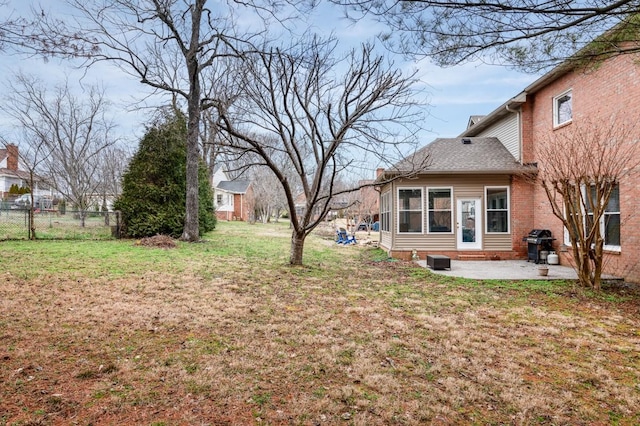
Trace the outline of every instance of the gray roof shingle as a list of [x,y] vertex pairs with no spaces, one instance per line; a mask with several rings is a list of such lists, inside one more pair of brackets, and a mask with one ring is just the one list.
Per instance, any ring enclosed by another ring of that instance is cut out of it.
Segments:
[[[411,170],[411,164],[418,164],[428,155],[428,167],[420,174],[521,174],[536,170],[530,166],[524,166],[518,162],[496,137],[470,137],[468,138],[439,138],[419,150],[412,156],[402,161],[387,172]],[[463,143],[463,140],[469,140],[468,144]]]
[[250,185],[250,181],[240,180],[235,180],[233,181],[222,181],[218,184],[217,188],[229,192],[233,193],[242,194],[246,193]]

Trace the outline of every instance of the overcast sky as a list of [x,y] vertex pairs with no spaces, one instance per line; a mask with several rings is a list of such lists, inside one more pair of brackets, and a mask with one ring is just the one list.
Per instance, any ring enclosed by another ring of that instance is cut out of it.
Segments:
[[[421,138],[425,144],[439,137],[455,137],[465,129],[470,115],[486,115],[535,80],[536,76],[516,72],[503,67],[478,64],[470,64],[444,69],[439,68],[426,61],[408,62],[398,56],[395,63],[408,69],[416,67],[427,94],[429,118],[424,124],[424,130]],[[72,68],[65,62],[56,60],[44,61],[38,58],[31,58],[0,51],[0,101],[6,97],[6,82],[18,70],[39,76],[53,85],[67,77],[73,82],[81,80],[86,83],[98,83],[104,86],[117,108],[116,120],[124,137],[135,143],[142,135],[149,111],[130,111],[129,107],[134,101],[142,98],[149,91],[143,85],[114,67],[105,64],[85,72]],[[320,31],[331,31],[340,41],[341,47],[353,46],[362,41],[372,39],[380,28],[371,22],[354,24],[340,18],[340,12],[326,7],[308,16],[308,21]],[[0,15],[14,13],[16,7],[23,11],[29,2],[22,0],[10,0],[9,7],[1,8]],[[0,132],[7,133],[9,125],[6,117],[0,116]],[[62,4],[61,0],[46,0],[39,3],[55,9],[57,4]]]

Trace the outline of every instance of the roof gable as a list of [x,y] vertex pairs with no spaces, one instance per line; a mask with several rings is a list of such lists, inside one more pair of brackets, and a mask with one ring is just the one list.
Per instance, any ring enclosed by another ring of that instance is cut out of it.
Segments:
[[411,164],[421,161],[428,156],[428,168],[421,174],[518,174],[532,171],[530,167],[521,165],[496,137],[492,137],[474,138],[438,138],[418,151],[411,157],[397,164],[392,170],[402,171],[411,169]]

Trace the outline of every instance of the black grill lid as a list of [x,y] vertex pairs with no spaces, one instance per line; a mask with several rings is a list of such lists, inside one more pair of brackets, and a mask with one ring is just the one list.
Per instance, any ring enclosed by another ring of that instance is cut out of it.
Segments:
[[528,236],[530,238],[550,238],[552,234],[550,230],[544,229],[535,229],[531,230]]

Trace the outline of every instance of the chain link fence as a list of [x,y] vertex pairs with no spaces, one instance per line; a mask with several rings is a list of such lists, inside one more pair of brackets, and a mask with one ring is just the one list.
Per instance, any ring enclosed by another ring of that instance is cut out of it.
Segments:
[[113,212],[91,211],[83,212],[67,210],[63,212],[56,210],[45,211],[25,209],[13,209],[6,205],[0,205],[0,240],[20,240],[29,239],[30,214],[33,214],[33,221],[36,239],[112,239],[120,237],[121,221],[120,212]]

